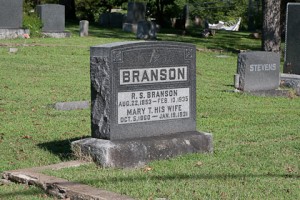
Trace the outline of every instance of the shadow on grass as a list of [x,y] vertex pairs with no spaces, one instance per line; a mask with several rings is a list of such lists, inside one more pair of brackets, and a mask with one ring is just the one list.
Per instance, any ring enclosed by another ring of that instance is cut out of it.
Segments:
[[38,144],[37,146],[42,149],[46,150],[55,155],[56,155],[63,161],[69,160],[73,158],[73,154],[71,148],[71,142],[85,138],[89,137],[87,136],[85,137],[79,137],[70,139],[47,142]]
[[[216,35],[205,38],[201,37],[202,29],[198,28],[192,28],[185,31],[179,29],[171,28],[166,29],[161,29],[157,34],[158,40],[165,41],[172,41],[189,43],[194,44],[200,47],[205,47],[206,49],[226,51],[228,52],[237,53],[241,50],[261,50],[261,41],[249,37],[249,32],[244,32],[240,31],[236,32],[220,30],[216,31]],[[89,28],[89,35],[92,36],[102,38],[115,38],[127,40],[135,40],[136,38],[135,34],[130,32],[125,32],[120,28],[116,28],[102,27],[95,23],[90,23]],[[68,22],[67,27],[72,33],[78,35],[79,33],[79,22]]]
[[22,199],[26,196],[30,196],[31,197],[35,196],[36,197],[40,196],[43,200],[46,197],[44,191],[41,190],[36,187],[29,187],[32,189],[28,189],[20,191],[16,191],[17,189],[11,192],[5,192],[1,193],[1,195],[0,199]]
[[[107,183],[109,182],[113,183],[118,182],[127,182],[132,183],[133,179],[135,181],[141,181],[141,182],[145,181],[149,182],[150,181],[158,181],[165,180],[163,181],[195,180],[199,180],[203,179],[208,180],[212,179],[223,180],[230,179],[247,180],[250,178],[282,178],[289,179],[287,178],[296,179],[300,178],[300,175],[292,174],[268,174],[270,173],[262,174],[209,174],[195,174],[192,176],[189,174],[179,173],[175,173],[171,175],[158,175],[142,176],[138,175],[129,177],[128,176],[124,177],[113,177],[105,178],[105,182]],[[86,180],[81,180],[80,182],[84,184],[92,185],[96,185],[99,183],[99,179],[90,179]]]

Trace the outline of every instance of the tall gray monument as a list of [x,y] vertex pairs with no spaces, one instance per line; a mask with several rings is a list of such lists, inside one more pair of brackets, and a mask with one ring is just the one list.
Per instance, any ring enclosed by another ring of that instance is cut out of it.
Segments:
[[211,134],[196,132],[196,49],[194,45],[184,43],[164,42],[122,42],[91,47],[90,65],[91,69],[91,122],[92,138],[85,139],[73,142],[72,146],[75,151],[79,149],[81,153],[91,155],[95,161],[103,166],[116,167],[135,167],[143,165],[152,160],[167,158],[182,154],[196,152],[212,152],[212,138]]
[[25,33],[28,34],[30,30],[22,29],[23,17],[23,0],[0,0],[0,39],[4,39],[22,37]]
[[300,75],[300,33],[300,3],[288,3],[287,7],[286,22],[286,35],[285,52],[285,56],[284,73],[295,74],[296,74]]

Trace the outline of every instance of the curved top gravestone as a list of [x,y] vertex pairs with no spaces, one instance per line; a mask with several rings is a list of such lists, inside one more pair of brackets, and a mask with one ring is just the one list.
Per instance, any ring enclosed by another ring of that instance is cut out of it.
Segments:
[[195,45],[183,43],[167,42],[122,42],[96,46],[91,47],[91,93],[92,111],[91,115],[92,131],[92,137],[104,139],[123,139],[167,135],[189,131],[196,131],[196,97],[195,93],[196,81],[196,50]]

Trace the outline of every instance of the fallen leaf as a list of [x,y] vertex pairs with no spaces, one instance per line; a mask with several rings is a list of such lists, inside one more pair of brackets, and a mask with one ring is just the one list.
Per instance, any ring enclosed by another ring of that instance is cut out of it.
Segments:
[[25,135],[21,138],[26,139],[31,139],[32,137],[28,135]]
[[286,169],[286,171],[290,173],[294,172],[294,170],[292,166],[287,166]]
[[145,167],[144,167],[143,171],[146,172],[151,171],[153,169],[151,167],[147,166]]
[[204,164],[200,161],[199,161],[194,165],[197,167],[199,167],[203,165]]

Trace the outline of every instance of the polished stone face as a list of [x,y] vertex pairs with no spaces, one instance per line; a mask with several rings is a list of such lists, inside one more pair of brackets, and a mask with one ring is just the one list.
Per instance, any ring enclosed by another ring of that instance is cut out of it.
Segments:
[[41,5],[38,5],[37,8],[37,12],[41,19],[43,24],[42,31],[45,32],[63,32],[65,29],[65,6],[57,4],[45,4]]
[[240,89],[244,91],[249,91],[270,90],[279,88],[280,78],[280,54],[272,52],[254,51],[256,52],[250,52],[240,53],[238,56],[238,61],[237,72],[240,76],[239,85]]
[[196,83],[196,71],[195,67],[196,59],[196,50],[194,45],[184,43],[166,42],[122,42],[96,46],[91,47],[91,106],[92,137],[111,140],[120,139],[136,138],[165,135],[169,135],[181,132],[192,131],[196,131],[196,91],[195,87]]
[[5,28],[11,28],[15,29],[22,28],[23,12],[23,0],[0,0],[0,29]]
[[300,46],[300,3],[288,3],[287,7],[286,28],[286,35],[285,58],[284,73],[295,74],[296,74],[300,75],[300,55],[299,57]]

